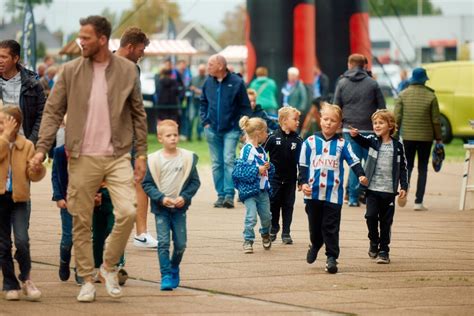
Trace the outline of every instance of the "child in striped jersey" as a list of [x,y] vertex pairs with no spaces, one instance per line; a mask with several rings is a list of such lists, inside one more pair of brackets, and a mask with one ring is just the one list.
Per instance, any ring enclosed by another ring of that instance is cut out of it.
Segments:
[[308,218],[311,244],[307,254],[307,263],[313,263],[316,259],[319,250],[325,243],[327,260],[326,265],[326,271],[330,273],[337,273],[337,259],[339,255],[339,232],[343,199],[343,181],[344,177],[343,160],[345,160],[357,175],[361,184],[367,185],[368,181],[361,166],[359,159],[353,153],[349,142],[345,141],[343,137],[335,133],[341,128],[342,112],[338,105],[324,104],[321,111],[321,132],[313,135],[304,141],[301,150],[299,163],[300,167],[300,181],[304,195],[305,203],[305,208]]
[[262,118],[250,118],[245,116],[240,119],[239,124],[241,128],[246,134],[246,143],[241,150],[240,154],[240,158],[236,163],[233,174],[233,178],[241,200],[245,204],[246,210],[246,214],[243,233],[244,241],[243,248],[245,253],[253,253],[253,244],[255,237],[254,228],[257,223],[257,213],[260,218],[261,224],[260,232],[264,249],[269,250],[271,246],[270,234],[271,220],[269,193],[270,188],[269,173],[271,166],[264,148],[260,145],[267,139],[267,124]]

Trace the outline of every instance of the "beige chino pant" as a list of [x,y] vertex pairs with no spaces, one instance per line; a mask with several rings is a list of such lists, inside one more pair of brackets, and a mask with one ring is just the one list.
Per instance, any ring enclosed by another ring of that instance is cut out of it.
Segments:
[[107,266],[111,267],[117,264],[125,248],[134,224],[136,212],[136,193],[133,178],[133,172],[130,160],[130,153],[117,158],[110,156],[80,156],[69,160],[68,169],[69,173],[68,196],[68,210],[73,217],[73,244],[78,275],[82,277],[92,276],[94,269],[94,262],[92,246],[92,234],[91,230],[94,205],[94,198],[102,182],[106,181],[114,209],[115,223],[112,231],[106,240],[103,259]]

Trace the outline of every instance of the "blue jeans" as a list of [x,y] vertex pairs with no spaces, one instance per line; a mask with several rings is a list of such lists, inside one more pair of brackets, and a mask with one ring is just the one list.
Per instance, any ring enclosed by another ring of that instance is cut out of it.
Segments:
[[60,246],[60,260],[65,263],[69,264],[71,257],[71,251],[73,243],[72,236],[72,216],[65,207],[60,209],[61,220],[61,224],[62,232]]
[[[356,174],[350,168],[349,174],[348,185],[349,203],[358,203],[359,196],[361,192],[359,180]],[[356,143],[351,137],[349,133],[344,133],[344,138],[350,142],[352,149],[353,153],[361,160],[361,166],[367,159],[368,154],[368,150],[361,146]],[[360,133],[364,136],[373,135],[373,133]]]
[[[178,268],[183,256],[186,246],[187,237],[186,222],[186,211],[172,211],[164,209],[160,209],[155,215],[156,227],[158,243],[158,249],[157,249],[161,275],[163,276],[171,274],[171,270]],[[173,252],[170,259],[170,232],[172,233],[173,247]]]
[[220,133],[213,131],[211,127],[209,127],[204,129],[209,147],[212,165],[212,170],[215,189],[217,192],[218,197],[233,199],[235,192],[232,178],[232,174],[234,166],[236,149],[241,132],[237,130],[230,131],[225,133]]
[[255,237],[254,228],[257,223],[257,213],[260,218],[261,226],[259,231],[261,235],[269,234],[271,226],[271,222],[272,216],[270,210],[270,204],[269,195],[267,191],[262,191],[257,195],[249,198],[244,201],[244,204],[246,208],[246,215],[244,225],[244,229],[243,234],[244,240],[249,241],[254,241]]
[[0,195],[0,263],[3,275],[3,289],[4,291],[21,289],[19,283],[15,275],[14,266],[12,255],[12,247],[11,232],[13,228],[14,242],[16,250],[14,257],[19,264],[20,272],[18,279],[23,282],[29,279],[31,268],[31,262],[29,238],[28,232],[31,208],[29,207],[27,202],[14,202],[11,193]]

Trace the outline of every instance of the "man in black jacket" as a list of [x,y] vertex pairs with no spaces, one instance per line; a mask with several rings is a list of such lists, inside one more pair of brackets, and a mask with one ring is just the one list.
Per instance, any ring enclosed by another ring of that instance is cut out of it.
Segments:
[[20,107],[23,117],[23,123],[20,129],[20,133],[23,133],[26,138],[36,144],[43,110],[46,99],[43,89],[37,78],[37,75],[32,71],[28,70],[19,64],[21,47],[19,43],[14,40],[5,40],[0,42],[0,102],[5,106],[15,106]]

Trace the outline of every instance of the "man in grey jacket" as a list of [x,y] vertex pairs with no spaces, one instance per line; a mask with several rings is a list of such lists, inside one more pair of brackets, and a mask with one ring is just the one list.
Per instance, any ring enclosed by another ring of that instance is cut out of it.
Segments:
[[[367,64],[367,59],[364,55],[358,54],[351,54],[348,59],[348,69],[342,76],[337,84],[334,99],[334,103],[340,106],[343,113],[343,130],[344,136],[351,144],[353,152],[362,160],[366,160],[367,156],[367,150],[363,148],[351,139],[348,128],[353,127],[359,129],[360,133],[365,136],[373,134],[371,118],[372,114],[379,109],[386,109],[386,104],[380,88],[377,82],[369,76],[365,68]],[[358,177],[350,170],[348,185],[349,201],[349,206],[359,206],[358,200],[360,192]]]

